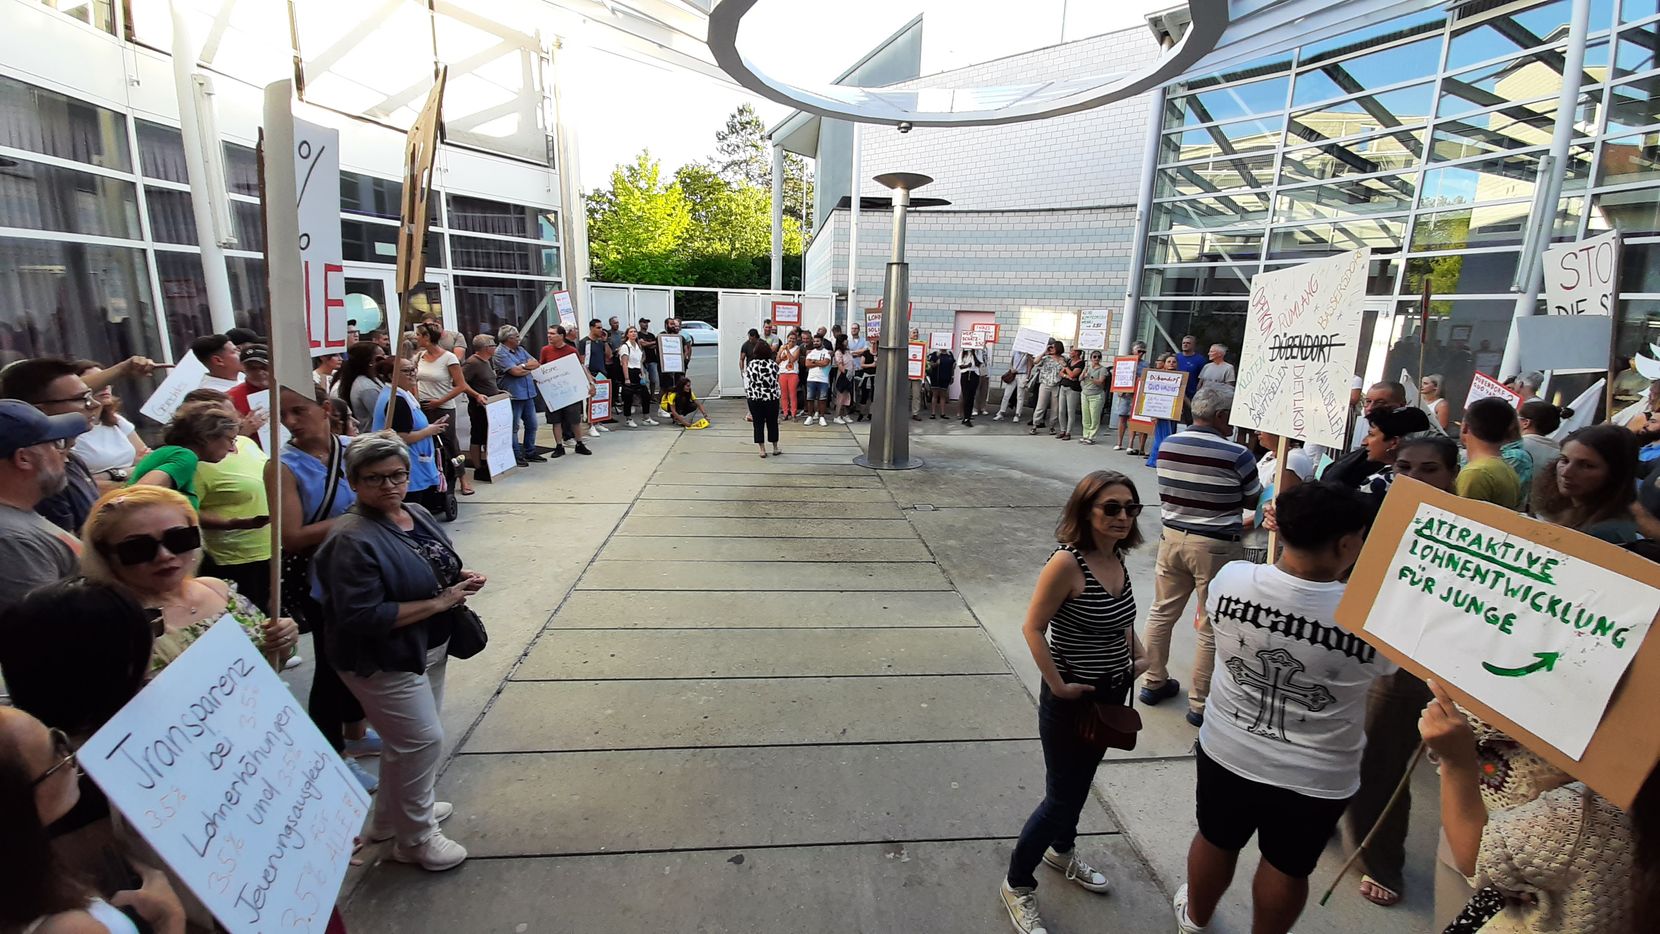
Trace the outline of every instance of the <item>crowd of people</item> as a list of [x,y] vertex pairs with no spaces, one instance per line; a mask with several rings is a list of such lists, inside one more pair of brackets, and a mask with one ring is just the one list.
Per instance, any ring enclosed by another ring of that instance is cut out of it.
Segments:
[[[1235,439],[1231,369],[1217,346],[1200,366],[1187,420],[1150,447],[1159,485],[1157,504],[1144,504],[1133,480],[1118,471],[1096,471],[1078,484],[1058,523],[1056,549],[1040,574],[1023,628],[1042,679],[1038,723],[1047,774],[1045,793],[1013,850],[1000,894],[1015,928],[1023,934],[1046,932],[1037,904],[1035,868],[1045,863],[1088,891],[1105,892],[1109,881],[1075,850],[1076,827],[1095,771],[1114,742],[1131,691],[1143,706],[1155,706],[1183,692],[1167,668],[1175,625],[1191,619],[1198,635],[1185,718],[1195,729],[1197,825],[1173,909],[1178,932],[1205,931],[1233,878],[1239,853],[1254,836],[1262,858],[1250,887],[1254,934],[1285,934],[1306,906],[1309,877],[1329,839],[1340,832],[1361,849],[1359,895],[1381,908],[1399,903],[1404,891],[1411,793],[1395,792],[1423,742],[1440,768],[1441,847],[1436,857],[1436,930],[1634,934],[1660,915],[1660,772],[1650,776],[1631,809],[1622,810],[1518,740],[1458,706],[1438,683],[1421,680],[1338,626],[1336,610],[1373,519],[1396,477],[1408,477],[1452,494],[1516,510],[1660,561],[1660,479],[1642,453],[1660,448],[1660,434],[1643,422],[1593,425],[1560,435],[1567,410],[1534,396],[1517,408],[1497,397],[1472,401],[1455,421],[1430,377],[1412,404],[1403,385],[1386,381],[1357,392],[1353,450],[1318,450],[1287,440],[1281,470],[1281,439],[1258,431],[1250,445]],[[1136,598],[1122,558],[1144,540],[1136,519],[1146,505],[1158,510],[1160,528],[1152,602],[1144,635],[1135,632]],[[1264,691],[1290,689],[1302,671],[1319,673],[1291,718]],[[1054,352],[1038,365],[1061,391],[1065,366]],[[1281,550],[1271,555],[1263,537],[1276,531]]]

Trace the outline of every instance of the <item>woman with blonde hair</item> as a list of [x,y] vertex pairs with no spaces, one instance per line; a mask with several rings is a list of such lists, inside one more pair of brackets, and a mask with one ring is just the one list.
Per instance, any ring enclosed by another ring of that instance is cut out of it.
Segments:
[[1431,374],[1423,377],[1420,382],[1420,407],[1444,433],[1448,430],[1450,423],[1450,405],[1443,395],[1444,376],[1438,374]]
[[201,527],[195,510],[183,495],[171,489],[147,485],[112,491],[96,501],[82,530],[81,569],[88,579],[122,588],[143,606],[158,613],[158,627],[151,657],[152,675],[164,669],[227,613],[235,620],[278,670],[294,650],[300,634],[290,618],[270,618],[240,594],[235,586],[217,578],[196,576],[202,557]]

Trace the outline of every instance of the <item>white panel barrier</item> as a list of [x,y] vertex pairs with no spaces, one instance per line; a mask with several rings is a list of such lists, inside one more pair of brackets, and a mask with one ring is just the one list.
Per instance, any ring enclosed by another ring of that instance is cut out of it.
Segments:
[[653,332],[661,332],[663,320],[674,316],[674,294],[672,290],[649,288],[636,288],[634,292],[634,311],[630,322],[636,324],[641,319],[649,319]]
[[[621,322],[628,322],[631,317],[629,287],[592,285],[590,289],[590,305],[592,317],[598,319],[607,326],[610,318],[614,316]],[[585,335],[587,322],[579,322]]]

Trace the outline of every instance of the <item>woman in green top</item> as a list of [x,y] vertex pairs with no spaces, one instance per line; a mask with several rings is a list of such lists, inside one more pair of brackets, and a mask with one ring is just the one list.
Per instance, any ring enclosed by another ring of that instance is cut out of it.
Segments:
[[218,463],[235,450],[241,423],[214,402],[194,402],[181,407],[168,425],[163,436],[164,445],[152,451],[134,467],[129,485],[152,485],[172,489],[184,495],[194,510],[199,504],[195,483],[199,463]]

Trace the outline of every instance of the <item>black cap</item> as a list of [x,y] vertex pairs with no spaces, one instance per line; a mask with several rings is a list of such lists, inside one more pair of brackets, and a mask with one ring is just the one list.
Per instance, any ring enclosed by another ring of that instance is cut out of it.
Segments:
[[233,327],[226,332],[226,337],[230,342],[239,346],[251,343],[264,343],[264,338],[252,329],[243,327]]
[[270,357],[269,346],[263,343],[256,343],[249,346],[241,352],[240,359],[244,366],[252,364],[266,367],[270,367]]
[[1386,411],[1381,411],[1367,416],[1369,423],[1378,428],[1385,438],[1401,438],[1411,434],[1430,431],[1430,424],[1427,414],[1414,406]]

